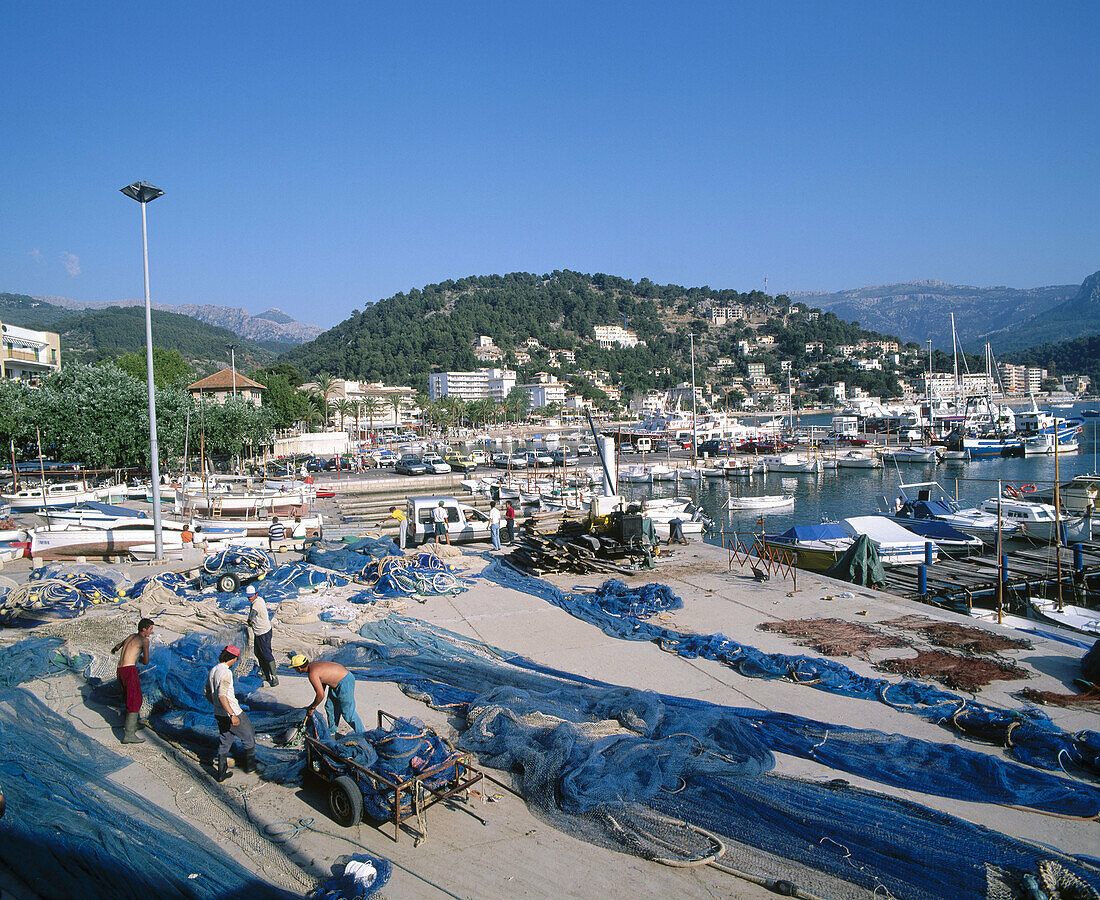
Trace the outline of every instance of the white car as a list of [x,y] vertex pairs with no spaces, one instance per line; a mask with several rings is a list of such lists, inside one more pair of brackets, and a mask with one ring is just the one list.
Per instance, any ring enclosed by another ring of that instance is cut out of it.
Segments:
[[474,450],[469,453],[469,457],[476,463],[479,465],[485,465],[489,464],[489,456],[483,450]]
[[451,472],[451,466],[441,457],[437,455],[424,456],[422,462],[429,467],[430,471],[435,474],[446,474]]
[[526,453],[526,458],[528,466],[535,465],[542,467],[546,467],[553,466],[554,460],[546,451],[531,451]]

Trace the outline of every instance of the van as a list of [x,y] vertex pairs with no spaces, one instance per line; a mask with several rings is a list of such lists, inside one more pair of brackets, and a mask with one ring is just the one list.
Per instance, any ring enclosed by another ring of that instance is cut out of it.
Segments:
[[640,453],[652,452],[652,443],[650,438],[646,437],[639,437],[635,442],[636,451]]
[[490,539],[488,515],[473,507],[460,503],[452,496],[429,496],[409,497],[407,501],[407,517],[412,527],[410,537],[413,544],[420,544],[433,540],[435,534],[432,513],[442,502],[446,517],[447,531],[452,543]]

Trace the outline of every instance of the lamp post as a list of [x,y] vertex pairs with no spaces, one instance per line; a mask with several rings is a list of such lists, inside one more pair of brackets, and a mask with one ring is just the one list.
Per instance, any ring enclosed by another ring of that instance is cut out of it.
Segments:
[[235,349],[237,345],[236,343],[228,343],[227,348],[231,354],[232,386],[232,393],[235,398],[237,394],[235,363]]
[[120,189],[123,193],[141,204],[144,281],[148,405],[150,436],[151,471],[155,540],[155,559],[160,560],[164,559],[160,491],[159,450],[157,437],[152,345],[151,314],[148,262],[146,213],[146,204],[163,195],[163,191],[147,183],[138,181]]

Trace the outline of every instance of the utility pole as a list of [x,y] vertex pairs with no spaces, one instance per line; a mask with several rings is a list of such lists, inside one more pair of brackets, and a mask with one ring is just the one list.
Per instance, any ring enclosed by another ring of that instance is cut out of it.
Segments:
[[232,393],[235,398],[237,394],[235,363],[235,349],[237,345],[236,343],[228,343],[227,348],[231,354],[232,386]]

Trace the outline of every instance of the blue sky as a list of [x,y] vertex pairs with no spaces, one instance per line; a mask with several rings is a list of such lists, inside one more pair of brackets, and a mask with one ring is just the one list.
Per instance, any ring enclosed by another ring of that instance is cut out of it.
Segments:
[[239,305],[254,313],[275,305],[302,320],[330,326],[367,302],[450,277],[561,268],[712,287],[783,290],[831,290],[922,278],[976,285],[1077,284],[1100,266],[1100,79],[1096,74],[1100,5],[1094,2],[761,3],[166,3],[8,2],[0,11],[5,61],[0,87],[0,291],[104,300],[141,296],[140,212],[117,188],[142,178],[167,191],[148,207],[152,294],[157,301]]

